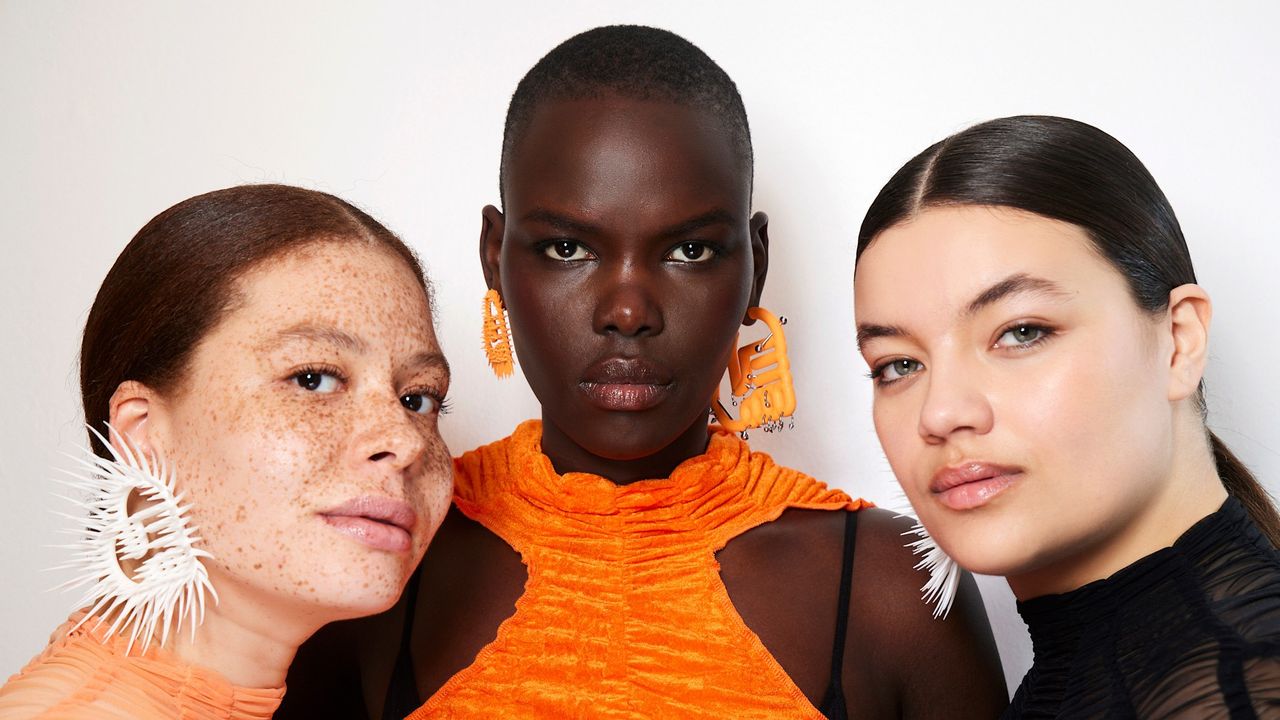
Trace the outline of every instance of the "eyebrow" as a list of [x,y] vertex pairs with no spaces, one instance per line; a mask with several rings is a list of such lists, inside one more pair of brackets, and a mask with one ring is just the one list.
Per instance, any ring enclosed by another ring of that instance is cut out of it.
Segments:
[[270,344],[274,346],[282,342],[293,340],[315,341],[328,343],[353,352],[362,353],[367,350],[367,343],[361,338],[334,327],[303,323],[289,327],[279,332]]
[[447,360],[444,355],[438,352],[421,352],[411,357],[405,365],[407,367],[425,367],[442,371],[446,378],[451,378],[451,369]]
[[1073,295],[1051,280],[1017,272],[994,284],[980,293],[969,303],[964,312],[965,316],[972,316],[987,307],[1011,295],[1027,293],[1047,295],[1066,300]]
[[[581,221],[550,209],[539,207],[533,209],[521,217],[521,222],[539,222],[547,224],[559,230],[580,234],[588,234],[595,235],[604,234],[604,229],[596,225]],[[684,235],[712,225],[723,224],[731,225],[736,221],[732,213],[720,208],[716,208],[673,225],[659,231],[658,236],[664,238]]]
[[[987,307],[1011,295],[1023,293],[1036,293],[1067,299],[1074,295],[1051,280],[1017,272],[992,285],[977,295],[966,307],[963,314],[967,316],[972,316]],[[857,326],[856,343],[860,352],[866,342],[880,338],[910,336],[908,332],[899,326],[864,323]]]

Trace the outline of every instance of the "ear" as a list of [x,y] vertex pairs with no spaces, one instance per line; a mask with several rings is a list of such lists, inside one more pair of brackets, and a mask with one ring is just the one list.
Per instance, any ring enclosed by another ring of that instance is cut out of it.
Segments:
[[486,205],[482,211],[482,224],[479,243],[480,260],[487,287],[496,290],[502,296],[500,266],[501,254],[505,228],[505,215],[493,205]]
[[159,396],[148,386],[136,381],[126,381],[119,385],[109,401],[109,422],[113,431],[108,438],[115,451],[123,456],[131,453],[154,458],[160,453],[153,435],[155,428],[154,417],[159,409]]
[[1210,298],[1203,288],[1195,284],[1185,284],[1171,290],[1169,298],[1168,320],[1173,346],[1170,361],[1170,371],[1168,396],[1171,401],[1179,401],[1190,397],[1196,392],[1204,372],[1207,359],[1208,335],[1212,314],[1212,308]]
[[[759,306],[768,270],[769,256],[768,217],[764,212],[756,212],[749,221],[750,238],[753,262],[752,286],[748,308]],[[745,316],[742,321],[742,325],[752,325],[756,320]]]

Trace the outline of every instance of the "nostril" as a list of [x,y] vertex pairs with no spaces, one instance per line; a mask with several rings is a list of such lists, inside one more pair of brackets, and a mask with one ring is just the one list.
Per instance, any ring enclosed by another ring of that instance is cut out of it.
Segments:
[[394,457],[394,453],[388,451],[384,451],[373,454],[368,458],[372,461],[377,462],[387,458],[391,458]]

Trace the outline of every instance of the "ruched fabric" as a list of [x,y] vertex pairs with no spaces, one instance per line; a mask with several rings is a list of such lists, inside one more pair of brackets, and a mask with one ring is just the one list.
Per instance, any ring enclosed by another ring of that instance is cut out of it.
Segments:
[[736,612],[721,580],[715,553],[737,534],[777,518],[787,508],[858,510],[867,505],[798,472],[780,466],[728,432],[713,433],[706,453],[683,463],[667,478],[618,485],[590,473],[557,475],[540,449],[541,423],[529,420],[505,439],[462,456],[456,461],[455,501],[460,510],[508,542],[521,556],[529,577],[514,614],[499,627],[496,638],[409,718],[426,718],[822,718]]
[[101,631],[93,619],[51,644],[0,689],[0,718],[35,718],[47,720],[268,720],[279,705],[285,689],[254,689],[234,686],[214,671],[186,664],[154,644],[144,654],[138,644],[126,655],[127,639],[117,636],[103,641]]
[[1112,576],[1065,594],[1037,598],[1017,605],[1033,640],[1034,661],[1004,718],[1129,718],[1243,719],[1280,717],[1280,554],[1254,524],[1238,501],[1229,498],[1221,509],[1195,524],[1171,546],[1141,559]]

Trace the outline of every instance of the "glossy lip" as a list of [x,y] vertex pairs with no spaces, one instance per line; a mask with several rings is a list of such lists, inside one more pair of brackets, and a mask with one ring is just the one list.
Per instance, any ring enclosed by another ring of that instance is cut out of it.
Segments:
[[609,411],[636,412],[649,409],[661,403],[669,393],[671,385],[670,375],[644,359],[613,356],[600,359],[588,366],[578,386],[593,404],[601,409]]
[[409,504],[403,501],[377,496],[361,496],[317,513],[325,522],[339,532],[372,548],[392,552],[407,552],[412,546],[412,528],[417,524],[417,515]]
[[935,473],[928,488],[940,503],[954,510],[969,510],[983,506],[1010,487],[1024,473],[1021,468],[973,460],[968,460],[938,469]]

